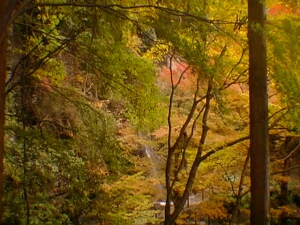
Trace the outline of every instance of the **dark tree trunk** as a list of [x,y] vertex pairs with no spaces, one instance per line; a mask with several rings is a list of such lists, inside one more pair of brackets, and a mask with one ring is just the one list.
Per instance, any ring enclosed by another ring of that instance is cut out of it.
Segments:
[[243,191],[243,187],[244,183],[245,173],[249,163],[250,158],[249,151],[246,157],[245,161],[241,175],[240,184],[239,182],[238,192],[236,196],[236,201],[233,210],[232,215],[230,219],[229,224],[230,225],[234,224],[236,219],[237,219],[238,213],[239,212],[242,199],[243,195],[244,195]]
[[[166,175],[167,195],[167,199],[165,209],[165,218],[164,225],[174,225],[176,220],[180,214],[185,205],[193,186],[196,175],[200,164],[205,158],[202,157],[202,152],[205,141],[207,136],[208,128],[207,124],[209,111],[210,111],[210,102],[212,98],[211,91],[212,93],[212,86],[210,82],[208,85],[206,97],[204,113],[202,119],[202,132],[201,137],[199,142],[196,156],[189,173],[189,176],[185,186],[185,189],[177,204],[174,204],[174,210],[171,214],[171,200],[173,189],[170,180],[170,167],[172,154],[174,153],[173,148],[169,147],[168,158],[166,170],[165,175]],[[194,109],[197,107],[194,103]],[[191,115],[193,115],[194,110],[193,109]],[[171,136],[169,134],[169,141]],[[171,103],[169,107],[172,107]],[[170,112],[169,115],[170,117]]]
[[[280,187],[280,200],[279,205],[282,206],[287,205],[288,203],[288,182],[289,181],[285,180],[281,182]],[[289,176],[289,171],[288,171],[290,167],[290,159],[288,158],[289,159],[285,159],[284,164],[284,172],[281,174],[284,176]]]
[[268,141],[268,104],[267,79],[266,41],[265,40],[264,31],[266,19],[265,6],[262,0],[248,0],[248,14],[249,24],[248,31],[249,53],[249,81],[250,103],[250,140],[251,192],[251,213],[250,215],[251,225],[265,225],[269,224],[269,164]]
[[[6,51],[7,47],[6,40],[6,35],[3,35],[4,39],[0,39],[0,223],[2,222],[3,218],[3,211],[4,209],[2,199],[3,199],[4,187],[4,168],[3,164],[4,156],[4,134],[5,112],[5,92],[6,70]],[[6,0],[0,0],[0,21],[4,21],[5,16],[5,12]],[[0,30],[1,33],[7,31],[5,30]]]

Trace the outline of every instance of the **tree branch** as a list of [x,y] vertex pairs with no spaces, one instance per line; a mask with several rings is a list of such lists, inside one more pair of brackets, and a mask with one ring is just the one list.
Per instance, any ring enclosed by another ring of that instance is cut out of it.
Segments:
[[270,174],[271,176],[282,173],[288,172],[293,170],[298,169],[300,168],[300,164],[299,166],[295,166],[288,169],[287,170],[277,171]]
[[205,160],[207,158],[213,154],[228,147],[232,146],[236,144],[246,140],[250,138],[249,134],[248,136],[242,137],[236,140],[226,143],[225,144],[218,147],[209,151],[204,155],[201,157],[201,161]]

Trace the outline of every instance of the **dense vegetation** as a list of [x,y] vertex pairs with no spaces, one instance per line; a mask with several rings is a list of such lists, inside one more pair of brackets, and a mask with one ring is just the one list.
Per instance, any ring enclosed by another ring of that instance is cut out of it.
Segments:
[[[0,207],[2,224],[75,224],[129,224],[197,224],[201,222],[221,224],[250,224],[256,224],[253,207],[261,210],[249,196],[264,193],[253,185],[253,180],[260,180],[250,168],[250,159],[259,158],[253,144],[253,122],[249,117],[250,111],[264,111],[254,107],[253,103],[266,102],[261,95],[252,95],[264,88],[256,88],[252,85],[258,78],[250,74],[254,65],[263,65],[266,75],[264,82],[268,83],[268,109],[264,128],[258,123],[257,131],[266,130],[269,136],[255,135],[264,139],[269,154],[263,154],[269,162],[254,167],[265,172],[266,193],[263,198],[266,218],[270,217],[266,224],[299,224],[300,191],[299,174],[300,163],[299,78],[299,37],[300,33],[299,6],[297,1],[271,1],[261,5],[266,6],[267,20],[257,22],[243,1],[156,1],[132,0],[84,1],[2,0],[0,16],[3,21],[0,27],[1,69],[7,74],[1,92],[2,100],[1,125],[5,119],[4,134],[4,144],[0,149],[0,182],[3,188]],[[259,55],[251,60],[248,38],[252,37],[255,44],[259,41],[256,34],[267,42],[266,55],[261,49],[253,51]],[[259,62],[254,61],[258,57],[262,56]]]

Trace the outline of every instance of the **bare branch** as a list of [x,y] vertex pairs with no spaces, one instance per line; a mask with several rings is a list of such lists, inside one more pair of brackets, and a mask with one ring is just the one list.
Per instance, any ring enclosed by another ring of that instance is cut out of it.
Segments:
[[226,169],[227,168],[223,168],[225,167],[220,163],[216,163],[219,165],[220,165],[220,166],[223,170],[225,174],[225,175],[229,181],[233,195],[236,196],[238,195],[235,193],[234,187],[234,183],[230,177]]
[[299,142],[297,146],[286,156],[281,160],[285,160],[284,161],[288,159],[298,150],[299,150],[300,142]]
[[[223,86],[226,87],[229,85],[231,84],[227,84],[227,81],[230,79],[231,75],[235,69],[236,68],[241,64],[242,60],[244,57],[246,50],[246,49],[245,47],[242,51],[242,53],[238,61],[231,69],[227,75],[225,81],[224,80]],[[246,72],[247,71],[243,71],[245,72],[241,72],[243,73],[237,77],[240,78],[240,76]],[[234,83],[235,82],[238,80],[234,79]],[[247,70],[248,72],[248,69]]]
[[299,166],[295,166],[288,169],[287,170],[277,171],[270,174],[272,177],[274,175],[283,173],[288,172],[293,170],[298,169],[300,168],[300,164]]

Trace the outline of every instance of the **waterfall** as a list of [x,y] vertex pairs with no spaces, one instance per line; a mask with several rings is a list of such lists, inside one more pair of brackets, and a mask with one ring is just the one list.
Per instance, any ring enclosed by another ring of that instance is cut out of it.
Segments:
[[[155,186],[156,192],[154,196],[155,199],[158,200],[165,197],[165,193],[166,191],[164,187],[163,180],[160,180],[163,178],[163,174],[162,167],[165,163],[165,160],[158,154],[153,150],[153,148],[145,143],[143,143],[142,148],[142,149],[144,153],[143,155],[149,159],[149,163],[150,167],[149,171],[150,173],[150,177],[158,183]],[[138,132],[139,137],[144,140],[149,141],[152,139],[147,135],[141,132]]]
[[[160,176],[162,176],[160,169],[164,162],[162,158],[157,154],[153,151],[151,147],[147,145],[144,145],[143,149],[144,147],[145,154],[150,161],[150,175],[153,179],[158,181],[160,180]],[[156,197],[157,197],[161,196],[165,194],[165,190],[164,186],[160,181],[155,187],[157,192]]]

